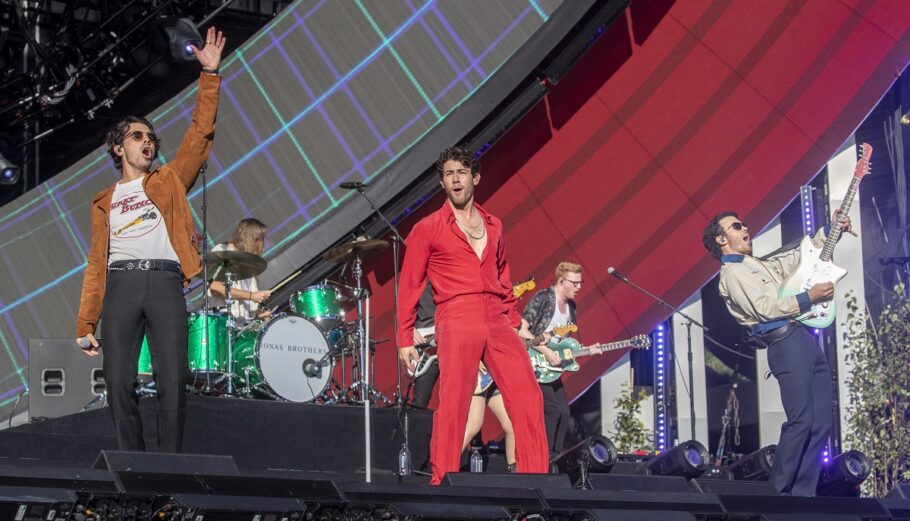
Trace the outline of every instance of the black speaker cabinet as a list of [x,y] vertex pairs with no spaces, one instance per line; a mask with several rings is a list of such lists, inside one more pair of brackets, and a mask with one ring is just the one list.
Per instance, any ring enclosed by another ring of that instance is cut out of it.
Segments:
[[87,357],[76,344],[74,339],[30,339],[28,376],[29,394],[29,419],[58,417],[79,412],[88,406],[102,404],[101,398],[105,390],[105,382],[102,367],[102,357]]

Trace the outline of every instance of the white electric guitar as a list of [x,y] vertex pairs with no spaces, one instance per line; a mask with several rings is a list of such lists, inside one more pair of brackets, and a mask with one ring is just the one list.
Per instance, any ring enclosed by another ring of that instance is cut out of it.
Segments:
[[[822,249],[816,248],[808,236],[803,239],[800,245],[800,264],[797,270],[784,282],[779,291],[780,298],[802,293],[818,283],[831,282],[836,284],[847,274],[846,270],[832,263],[833,252],[842,232],[838,223],[834,223]],[[854,174],[846,195],[838,211],[838,215],[847,215],[854,200],[861,180],[870,171],[870,161],[873,149],[867,142],[861,145],[861,156],[855,167]],[[835,302],[831,300],[813,305],[811,309],[796,319],[808,327],[819,328],[827,327],[834,321],[836,314]]]

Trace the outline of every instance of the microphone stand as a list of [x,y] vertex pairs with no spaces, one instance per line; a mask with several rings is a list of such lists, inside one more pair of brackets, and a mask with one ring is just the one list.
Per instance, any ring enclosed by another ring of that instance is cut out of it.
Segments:
[[202,177],[202,204],[201,208],[202,218],[202,231],[201,246],[203,270],[203,283],[202,287],[203,299],[203,341],[205,344],[206,370],[206,380],[203,390],[203,394],[212,394],[211,377],[211,366],[208,328],[209,326],[209,307],[208,290],[209,284],[207,264],[208,258],[207,235],[207,178],[206,174],[207,166],[207,162],[200,167],[199,173]]
[[695,402],[694,397],[694,376],[692,342],[692,325],[696,325],[703,330],[703,336],[714,344],[732,351],[733,350],[708,335],[709,329],[703,324],[684,313],[678,308],[673,306],[661,298],[638,285],[611,267],[607,271],[621,281],[631,286],[640,292],[669,309],[673,314],[677,314],[686,319],[687,335],[687,345],[688,375],[689,385],[688,389],[690,410],[690,422],[692,439],[696,438]]
[[[398,340],[398,332],[399,274],[399,249],[403,239],[397,228],[379,209],[365,192],[363,184],[358,184],[355,189],[368,203],[373,211],[388,227],[391,231],[393,256],[394,306],[393,318],[395,342],[396,392],[395,402],[397,407],[404,412],[404,440],[402,451],[410,452],[408,446],[408,426],[407,407],[403,400],[402,391],[401,369],[398,360],[399,349]],[[364,340],[369,350],[369,336]],[[368,410],[364,410],[368,422],[369,415]],[[365,405],[369,400],[369,393],[365,399]],[[369,438],[366,445],[369,451]],[[366,427],[369,435],[369,423]],[[367,476],[369,476],[369,468],[367,468]]]

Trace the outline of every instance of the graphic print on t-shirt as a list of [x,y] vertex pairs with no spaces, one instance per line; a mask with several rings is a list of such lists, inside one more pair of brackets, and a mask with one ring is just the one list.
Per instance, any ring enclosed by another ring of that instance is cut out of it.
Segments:
[[111,236],[121,239],[129,239],[138,238],[146,235],[160,226],[162,221],[156,207],[148,198],[140,185],[135,190],[131,190],[112,202],[110,210],[111,221]]

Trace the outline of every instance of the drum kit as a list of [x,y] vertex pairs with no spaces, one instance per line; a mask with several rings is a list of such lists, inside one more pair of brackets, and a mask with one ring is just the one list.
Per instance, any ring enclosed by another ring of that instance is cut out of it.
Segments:
[[[199,311],[188,315],[188,363],[195,389],[204,380],[201,393],[240,397],[262,397],[291,402],[338,403],[362,403],[367,397],[373,403],[390,401],[371,385],[372,378],[366,369],[371,364],[365,357],[372,357],[374,348],[366,349],[368,326],[363,305],[369,298],[368,291],[362,287],[362,261],[386,250],[390,244],[383,240],[359,240],[341,244],[323,255],[328,262],[353,264],[354,286],[328,280],[293,293],[288,302],[288,311],[239,325],[230,311],[234,302],[230,293],[233,282],[254,277],[266,270],[267,262],[259,255],[238,251],[210,251],[207,266],[210,280],[223,282],[225,286],[225,310]],[[144,340],[138,361],[140,377],[152,374],[152,365],[147,344]],[[345,309],[355,303],[358,313],[353,321],[345,322]],[[341,375],[336,379],[336,368]]]

